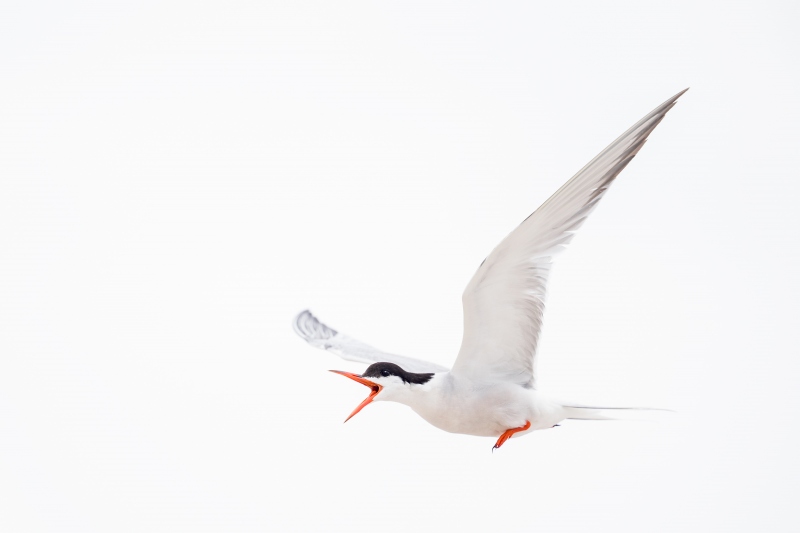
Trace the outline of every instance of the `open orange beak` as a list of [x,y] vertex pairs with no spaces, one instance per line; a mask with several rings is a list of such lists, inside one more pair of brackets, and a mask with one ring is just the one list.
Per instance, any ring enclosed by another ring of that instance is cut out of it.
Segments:
[[342,375],[371,388],[371,391],[368,397],[357,406],[353,412],[349,415],[345,421],[346,422],[355,415],[367,405],[372,402],[375,396],[384,388],[378,384],[363,378],[359,375],[347,372],[335,370],[329,370],[332,372]]

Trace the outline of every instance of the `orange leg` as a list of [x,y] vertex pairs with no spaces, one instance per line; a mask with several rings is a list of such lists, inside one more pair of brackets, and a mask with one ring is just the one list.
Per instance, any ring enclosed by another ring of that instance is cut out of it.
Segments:
[[493,447],[492,450],[499,448],[514,434],[518,432],[525,431],[529,429],[531,425],[530,421],[526,421],[524,426],[507,430],[500,436],[496,443]]

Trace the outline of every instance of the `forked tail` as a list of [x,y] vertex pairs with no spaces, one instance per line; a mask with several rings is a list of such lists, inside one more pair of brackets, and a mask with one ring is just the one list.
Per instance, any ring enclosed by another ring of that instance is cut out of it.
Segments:
[[631,407],[602,407],[569,405],[562,405],[565,411],[565,418],[579,420],[610,420],[631,419],[630,415],[634,415],[638,413],[655,411],[664,412],[672,412],[667,409]]

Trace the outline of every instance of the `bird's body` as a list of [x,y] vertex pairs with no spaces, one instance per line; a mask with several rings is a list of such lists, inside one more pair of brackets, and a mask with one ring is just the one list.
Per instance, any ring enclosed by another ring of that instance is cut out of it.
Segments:
[[341,334],[320,322],[307,310],[299,314],[294,321],[295,331],[312,345],[335,353],[346,359],[372,364],[361,375],[335,371],[371,388],[371,393],[351,416],[373,401],[393,401],[407,405],[432,425],[447,432],[499,438],[495,447],[501,446],[508,438],[555,426],[564,419],[606,419],[600,408],[566,405],[537,391],[534,367],[544,308],[546,285],[553,257],[565,248],[616,177],[637,153],[649,135],[675,103],[683,91],[661,105],[633,126],[590,162],[499,244],[481,264],[463,294],[464,332],[461,348],[452,369],[417,359],[386,353]]
[[565,418],[566,409],[538,391],[502,381],[475,381],[445,372],[436,374],[429,382],[419,386],[400,387],[384,398],[380,398],[386,391],[376,398],[405,404],[433,426],[448,432],[478,436],[497,437],[510,428],[523,427],[528,420],[532,426],[525,432],[552,427]]

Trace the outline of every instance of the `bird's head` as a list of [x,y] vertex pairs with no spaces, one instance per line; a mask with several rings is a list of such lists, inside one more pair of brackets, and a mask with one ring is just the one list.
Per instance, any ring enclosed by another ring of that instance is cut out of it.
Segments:
[[369,396],[357,406],[353,412],[348,416],[345,422],[351,418],[372,401],[393,400],[397,401],[412,388],[418,385],[423,385],[432,379],[434,373],[412,373],[404,370],[396,364],[385,362],[371,364],[361,375],[332,369],[331,372],[340,374],[366,386],[371,388]]

